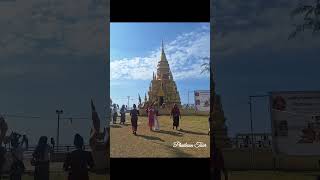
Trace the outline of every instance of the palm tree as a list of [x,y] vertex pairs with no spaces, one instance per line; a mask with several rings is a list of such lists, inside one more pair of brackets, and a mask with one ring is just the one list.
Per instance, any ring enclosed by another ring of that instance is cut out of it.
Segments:
[[320,13],[320,0],[315,0],[314,4],[312,5],[308,5],[300,3],[298,7],[294,9],[291,13],[291,17],[294,17],[298,15],[302,15],[303,17],[303,23],[301,24],[295,25],[295,30],[289,34],[289,39],[295,38],[298,33],[304,32],[304,30],[312,30],[313,35],[314,34],[320,31],[320,21],[319,17]]

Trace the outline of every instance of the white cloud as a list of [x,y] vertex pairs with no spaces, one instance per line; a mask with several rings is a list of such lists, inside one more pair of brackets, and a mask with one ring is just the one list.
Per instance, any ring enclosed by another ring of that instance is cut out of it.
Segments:
[[[107,24],[109,9],[106,5],[108,0],[95,1],[85,0],[59,0],[53,1],[33,0],[27,1],[21,0],[17,0],[9,3],[1,3],[0,8],[0,57],[5,58],[23,55],[36,54],[41,51],[43,54],[52,55],[69,55],[88,56],[105,55],[107,47],[106,42],[108,25]],[[52,47],[51,44],[57,44]]]
[[[210,49],[210,31],[208,27],[202,27],[194,31],[182,34],[178,36],[173,40],[164,44],[165,46],[164,48],[174,79],[177,80],[193,78],[208,78],[208,74],[201,74],[201,66],[205,61],[202,57],[209,57]],[[118,59],[112,60],[110,64],[111,74],[111,80],[123,80],[127,79],[138,80],[147,80],[152,79],[153,72],[156,72],[156,68],[157,64],[160,59],[161,50],[159,46],[159,48],[151,52],[147,55],[143,57],[138,57]]]
[[297,0],[291,1],[287,0],[277,1],[269,1],[266,5],[264,1],[252,1],[247,2],[226,0],[221,2],[216,8],[212,10],[213,17],[216,23],[213,27],[215,31],[215,35],[211,37],[213,41],[213,53],[219,57],[232,55],[233,56],[238,53],[260,50],[267,50],[270,52],[290,52],[319,47],[319,42],[317,38],[312,38],[307,32],[300,35],[304,37],[303,39],[299,38],[292,40],[288,40],[288,36],[294,29],[293,23],[297,22],[290,18],[290,12],[298,5]]

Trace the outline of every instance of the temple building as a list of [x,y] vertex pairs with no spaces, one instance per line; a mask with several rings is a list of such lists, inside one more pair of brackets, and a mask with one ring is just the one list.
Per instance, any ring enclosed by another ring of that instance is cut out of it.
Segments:
[[163,41],[162,43],[162,47],[160,60],[158,63],[157,68],[157,72],[153,74],[153,78],[150,84],[148,94],[148,98],[149,99],[145,98],[145,104],[148,104],[155,103],[156,106],[161,107],[172,107],[174,103],[180,106],[181,106],[180,96],[175,82],[167,59],[164,50]]

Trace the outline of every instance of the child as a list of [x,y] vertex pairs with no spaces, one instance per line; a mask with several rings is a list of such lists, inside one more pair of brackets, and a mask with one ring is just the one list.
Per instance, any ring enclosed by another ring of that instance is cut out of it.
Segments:
[[137,128],[138,124],[137,124],[139,112],[140,111],[136,109],[136,105],[134,103],[133,105],[133,109],[130,111],[131,121],[133,134],[136,135]]
[[122,105],[122,107],[120,110],[121,117],[120,120],[120,124],[123,124],[124,126],[125,122],[125,116],[126,110],[125,105]]

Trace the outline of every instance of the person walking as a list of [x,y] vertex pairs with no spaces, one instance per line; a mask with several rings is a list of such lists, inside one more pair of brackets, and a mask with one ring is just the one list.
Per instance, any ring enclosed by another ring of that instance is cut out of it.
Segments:
[[64,170],[69,172],[68,175],[68,180],[89,180],[89,175],[88,171],[94,167],[94,163],[93,158],[90,152],[84,150],[84,141],[82,137],[78,134],[77,133],[74,137],[74,145],[77,149],[68,154],[67,155],[66,159],[63,165]]
[[181,118],[181,114],[179,109],[177,105],[178,104],[174,104],[174,105],[171,111],[171,116],[169,117],[173,118],[173,130],[175,127],[177,131],[178,130],[179,124],[179,122]]
[[11,149],[11,154],[13,161],[10,168],[10,180],[21,180],[22,174],[24,173],[25,169],[25,167],[23,161],[23,154],[27,147],[23,148],[24,141],[23,140],[20,144],[19,141],[19,140],[21,136],[20,134],[13,132],[10,137],[11,138],[11,142],[10,143],[12,148]]
[[125,122],[125,118],[126,110],[125,105],[122,105],[121,109],[120,110],[120,116],[121,114],[120,119],[120,124],[123,124],[124,126]]
[[117,106],[116,104],[113,105],[112,114],[113,120],[113,124],[116,124],[117,116],[118,116],[118,112],[116,111],[118,111]]
[[134,135],[136,135],[138,125],[137,120],[138,122],[139,110],[136,109],[136,105],[134,104],[133,103],[133,108],[130,112],[131,120],[132,130]]
[[54,150],[55,146],[55,141],[53,137],[51,137],[50,140],[52,150]]
[[154,107],[154,126],[153,127],[155,131],[159,131],[160,130],[160,126],[158,118],[159,114],[159,110],[158,109]]
[[154,103],[152,103],[147,109],[146,111],[148,115],[148,124],[151,132],[152,131],[153,131],[154,122],[155,114]]
[[34,176],[34,180],[49,180],[49,169],[50,155],[51,149],[49,145],[47,144],[48,138],[45,136],[41,136],[38,142],[38,144],[33,154],[32,155],[33,158],[32,159],[31,164],[35,166]]

